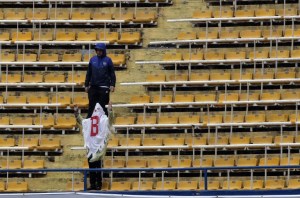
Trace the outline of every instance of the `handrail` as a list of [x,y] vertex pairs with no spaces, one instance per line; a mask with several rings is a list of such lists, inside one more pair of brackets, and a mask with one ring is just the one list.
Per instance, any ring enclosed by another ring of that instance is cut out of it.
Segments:
[[70,20],[51,20],[53,19],[45,20],[33,20],[26,19],[22,20],[0,20],[0,23],[125,23],[125,20]]
[[48,103],[15,103],[13,104],[0,104],[0,107],[56,107],[61,106],[61,103],[50,103],[52,104]]
[[35,87],[40,86],[51,86],[49,87],[54,86],[74,86],[78,84],[76,83],[25,83],[22,82],[18,83],[0,83],[0,87],[15,86],[26,86],[31,87],[31,86]]
[[[62,0],[62,2],[91,2],[104,3],[108,2],[117,3],[121,2],[119,3],[134,2],[138,2],[141,0]],[[59,2],[56,0],[0,0],[1,3],[5,3],[6,1],[6,3],[19,2],[25,3],[30,2],[28,3],[32,2],[36,3],[45,2]]]
[[0,125],[0,129],[4,129],[8,128],[13,129],[30,128],[39,129],[43,128],[43,125]]
[[37,61],[35,62],[0,62],[0,65],[66,65],[70,66],[75,65],[86,65],[90,62],[82,62],[84,61],[78,62],[59,62],[61,61],[53,62],[41,62]]

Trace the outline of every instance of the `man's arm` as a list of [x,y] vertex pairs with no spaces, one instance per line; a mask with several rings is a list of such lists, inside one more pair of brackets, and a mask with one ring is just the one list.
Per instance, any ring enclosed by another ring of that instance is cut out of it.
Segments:
[[90,85],[90,82],[92,74],[92,69],[91,62],[89,62],[88,69],[86,74],[85,85],[85,90],[87,93]]
[[110,87],[111,92],[114,92],[116,80],[116,77],[114,68],[112,60],[110,58],[109,65],[109,74],[111,82]]
[[79,112],[79,110],[77,106],[74,106],[74,113],[78,127],[79,127],[80,131],[82,131],[82,123],[83,119]]
[[110,102],[108,105],[107,111],[108,109],[108,116],[109,124],[109,128],[112,133],[115,133],[115,130],[113,126],[114,114],[112,110],[112,105]]

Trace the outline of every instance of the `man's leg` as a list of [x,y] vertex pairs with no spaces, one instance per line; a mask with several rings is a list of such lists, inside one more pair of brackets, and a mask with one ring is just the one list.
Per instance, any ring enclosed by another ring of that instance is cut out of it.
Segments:
[[90,118],[92,116],[96,103],[99,102],[99,90],[95,89],[97,88],[91,87],[90,88],[88,92],[89,105],[87,118]]
[[[97,186],[96,185],[97,190],[101,190],[102,186],[102,173],[103,172],[100,171],[96,172],[96,184]],[[101,167],[102,163],[102,160],[97,161],[95,162],[97,167],[97,168],[101,168],[102,166]]]
[[[97,188],[97,175],[95,171],[91,171],[89,172],[90,180],[90,189],[92,190],[96,190]],[[92,156],[91,156],[88,158],[88,162],[89,168],[98,168],[96,163],[94,162],[90,163],[92,162],[89,162],[89,160],[90,160]]]
[[106,88],[102,89],[101,88],[100,97],[99,99],[101,100],[99,102],[104,111],[107,116],[108,116],[108,112],[106,107],[105,106],[109,103],[109,99],[110,93],[109,89],[104,89]]

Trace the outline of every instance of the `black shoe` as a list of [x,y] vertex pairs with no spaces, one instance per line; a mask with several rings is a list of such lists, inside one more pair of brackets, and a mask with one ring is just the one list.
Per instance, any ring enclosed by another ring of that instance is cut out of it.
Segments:
[[97,186],[96,189],[97,190],[101,190],[101,186]]
[[95,186],[90,186],[90,187],[86,189],[88,190],[97,190],[97,187]]

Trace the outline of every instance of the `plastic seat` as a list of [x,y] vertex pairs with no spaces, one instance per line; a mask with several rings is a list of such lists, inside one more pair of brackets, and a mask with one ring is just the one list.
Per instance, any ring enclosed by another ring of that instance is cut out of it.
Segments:
[[238,101],[239,99],[239,94],[237,93],[223,93],[219,95],[219,100],[218,100],[219,102],[232,101]]
[[77,39],[75,39],[76,37],[75,32],[67,32],[57,31],[56,34],[56,40],[59,41],[74,41]]
[[161,182],[163,181],[158,181],[156,184],[156,190],[175,190],[176,188],[176,182],[174,181],[167,181]]
[[278,189],[282,189],[285,188],[285,181],[281,179],[278,179],[274,180],[267,180],[265,183],[265,189],[272,190]]
[[181,160],[176,159],[172,159],[171,161],[170,159],[170,167],[175,168],[187,168],[191,167],[192,162],[191,159],[179,159]]
[[81,62],[81,56],[83,56],[79,53],[74,53],[76,54],[63,54],[62,62]]
[[280,98],[283,100],[295,100],[300,98],[300,94],[299,96],[298,92],[294,91],[284,91],[283,93],[282,91]]
[[252,180],[254,181],[249,180],[245,180],[243,183],[243,190],[258,190],[263,189],[263,180]]
[[287,114],[274,113],[270,114],[267,114],[266,117],[266,121],[269,122],[288,122],[289,115]]
[[54,117],[51,115],[45,115],[40,118],[41,117],[35,117],[34,120],[34,124],[37,125],[43,125],[43,129],[44,128],[48,129],[54,126]]
[[239,31],[235,30],[232,30],[228,31],[224,30],[220,32],[219,37],[221,39],[235,39],[239,38]]
[[196,32],[180,32],[177,36],[177,40],[195,40],[197,37]]
[[192,17],[193,18],[201,18],[199,19],[204,18],[212,18],[212,11],[210,10],[196,10],[198,11],[194,11]]
[[112,20],[112,14],[110,13],[104,13],[98,12],[94,12],[91,17],[92,17],[93,20]]
[[129,159],[127,163],[127,168],[146,168],[147,166],[147,160],[145,159]]
[[10,73],[12,74],[8,74],[6,77],[6,75],[2,75],[2,82],[13,83],[20,83],[21,81],[21,74],[14,73]]
[[122,34],[121,32],[120,39],[116,42],[119,44],[139,44],[141,41],[141,33],[139,32],[123,32]]
[[38,144],[38,140],[39,142],[38,138],[19,138],[18,145],[20,147],[29,147],[30,150],[32,150],[36,148],[37,148]]
[[241,10],[236,10],[235,13],[235,17],[254,17],[255,13],[254,14],[254,10],[248,9],[243,9]]
[[170,116],[160,116],[158,119],[158,124],[178,124],[178,118],[177,116],[173,116],[169,115]]
[[80,108],[88,107],[89,102],[88,97],[87,95],[76,95],[78,96],[74,96],[73,102],[71,106],[73,107],[75,105]]
[[182,59],[182,54],[180,53],[166,53],[165,55],[164,53],[163,60],[164,61],[181,61]]
[[64,74],[54,73],[49,73],[45,75],[44,78],[44,82],[47,83],[63,83],[65,82],[65,78]]
[[185,139],[181,137],[166,137],[168,138],[164,138],[163,141],[163,145],[166,146],[180,146],[184,145]]
[[269,53],[266,49],[266,51],[255,51],[255,54],[252,50],[249,54],[249,59],[265,59],[269,57]]
[[146,77],[146,82],[165,82],[166,80],[166,75],[164,74],[148,74]]
[[275,16],[275,9],[269,9],[259,8],[261,9],[256,9],[255,12],[255,16],[258,17],[264,17]]
[[212,12],[213,17],[216,18],[229,18],[233,17],[233,11],[231,10],[222,10],[220,13],[220,10],[216,10]]
[[216,95],[214,94],[202,94],[198,95],[195,95],[195,102],[204,102],[211,101],[209,102],[216,101]]
[[156,116],[145,116],[145,119],[144,116],[139,116],[138,115],[136,124],[154,124],[158,123],[156,121]]
[[186,74],[178,74],[174,75],[170,75],[168,81],[188,81],[188,75]]
[[126,59],[125,54],[107,54],[107,56],[111,58],[114,66],[118,66],[120,67],[126,65]]
[[0,125],[9,125],[10,123],[10,118],[7,116],[1,116],[0,119]]
[[189,115],[183,116],[184,115],[180,116],[179,117],[179,123],[182,124],[195,124],[200,122],[200,116],[198,115]]
[[131,190],[131,182],[112,182],[111,185],[111,189],[109,190],[118,191],[127,191]]
[[300,35],[300,29],[287,29],[289,28],[285,29],[284,36],[285,37],[299,37]]
[[192,53],[184,53],[182,56],[183,60],[187,61],[188,60],[203,60],[203,53],[201,52],[194,52]]
[[236,166],[240,166],[238,167],[245,166],[257,166],[257,159],[253,157],[254,158],[248,157],[244,157],[242,158],[238,158],[236,162]]
[[224,53],[222,52],[208,52],[205,54],[204,55],[205,60],[224,60]]
[[119,140],[120,147],[121,146],[125,146],[123,147],[132,146],[141,146],[141,138],[123,138]]
[[179,94],[181,95],[176,95],[174,100],[175,104],[177,102],[185,102],[190,103],[194,102],[194,95],[189,94],[185,95],[186,94]]
[[72,129],[76,127],[76,121],[75,117],[65,116],[61,116],[59,115],[56,120],[56,124],[54,126],[55,129]]
[[275,79],[282,79],[295,78],[296,76],[296,72],[294,71],[287,70],[285,71],[278,71],[275,75]]
[[78,32],[77,35],[77,40],[80,41],[96,41],[97,39],[97,37],[96,32]]
[[245,121],[248,123],[261,122],[265,122],[265,116],[266,118],[265,114],[249,114],[245,116]]
[[73,10],[71,19],[74,20],[90,20],[91,18],[91,13],[87,10],[83,11],[74,11]]
[[108,142],[107,148],[108,146],[108,148],[115,147],[119,146],[119,139],[115,138],[117,137],[112,137]]
[[279,50],[275,51],[277,50],[272,50],[269,55],[271,59],[272,58],[288,58],[290,57],[289,53],[290,55],[290,51],[288,50]]
[[[208,181],[207,190],[219,190],[220,188],[220,182],[218,181]],[[199,188],[200,190],[204,190],[205,188],[204,181],[201,181],[199,184]]]
[[168,168],[169,166],[169,160],[165,159],[148,159],[148,167],[151,168]]
[[23,168],[26,169],[43,169],[45,168],[45,164],[44,160],[24,160]]
[[287,181],[288,185],[287,183],[287,188],[290,189],[299,189],[300,187],[300,179],[291,179]]
[[239,96],[239,101],[258,101],[260,97],[260,94],[258,93],[248,93],[250,94],[245,93],[241,93]]
[[206,31],[208,32],[204,31],[202,31],[198,33],[198,39],[217,39],[218,37],[218,31]]
[[[275,144],[286,143],[294,143],[294,136],[290,135],[284,135],[280,136],[279,134],[279,136],[275,136],[274,141]],[[289,116],[287,115],[286,115],[287,117]]]
[[[300,116],[298,113],[296,117],[296,114],[290,114],[289,119],[292,123],[295,123],[296,121],[300,121]],[[295,140],[296,140],[296,139],[295,138]]]
[[274,77],[274,73],[275,72],[271,71],[266,70],[262,72],[261,70],[257,70],[254,74],[254,79],[273,79]]
[[265,158],[260,158],[259,162],[259,166],[279,166],[280,159],[278,158],[280,157],[269,157]]
[[100,32],[99,36],[99,40],[107,41],[111,44],[116,43],[119,39],[119,33],[117,32]]
[[7,183],[7,187],[5,191],[8,192],[27,192],[28,190],[28,183],[24,181],[25,182],[17,182],[11,181]]
[[103,167],[106,168],[124,168],[125,166],[125,161],[120,159],[116,159],[112,160],[111,159],[107,160],[104,160]]
[[56,10],[56,13],[55,10],[51,12],[50,15],[50,19],[53,20],[69,20],[70,18],[69,11],[67,10]]
[[145,95],[141,95],[139,96],[132,96],[130,100],[130,103],[133,104],[137,104],[150,103],[150,96]]
[[217,137],[212,137],[208,138],[208,144],[211,145],[228,145],[228,137],[222,137],[218,136],[220,137],[215,138]]
[[205,137],[187,137],[185,140],[185,144],[189,146],[193,146],[196,145],[194,146],[202,145],[206,145],[207,143],[207,138]]
[[17,104],[22,103],[20,104],[25,104],[27,100],[26,96],[8,96],[7,99],[7,103],[10,104]]
[[31,95],[33,96],[28,96],[27,101],[29,104],[34,103],[43,103],[47,104],[49,102],[49,98],[46,96],[39,96]]
[[33,121],[31,117],[15,117],[11,119],[11,124],[14,125],[32,125],[33,123]]
[[1,32],[0,35],[0,41],[9,41],[10,39],[10,33],[8,32]]
[[132,185],[132,190],[152,190],[153,188],[153,182],[151,181],[140,181],[142,182],[135,181],[137,182],[133,182]]
[[77,72],[78,73],[75,73],[71,74],[73,73],[68,73],[68,82],[71,83],[75,83],[79,85],[84,85],[85,80],[86,76],[85,73],[81,73]]
[[157,16],[156,12],[152,11],[137,11],[132,21],[135,23],[152,23],[156,21],[157,17]]
[[113,18],[116,20],[124,20],[126,24],[127,23],[131,22],[134,18],[134,16],[133,12],[129,11],[127,12],[119,14],[121,13],[117,13],[113,15],[115,16]]
[[26,83],[39,83],[43,82],[43,76],[41,74],[37,73],[33,73],[29,74],[24,74],[24,77],[23,82]]
[[157,137],[154,137],[150,138],[144,138],[143,142],[143,146],[162,146],[163,142],[161,141],[163,141],[162,138]]
[[250,72],[246,72],[248,71],[242,72],[244,71],[240,72],[239,70],[237,71],[238,70],[233,70],[231,73],[231,80],[251,80],[253,76],[254,75]]
[[190,77],[190,81],[208,81],[209,79],[209,73],[204,73],[205,72],[201,73],[191,73]]
[[265,100],[280,100],[280,93],[276,92],[264,92],[266,93],[262,93],[260,96],[260,100],[264,101]]
[[202,116],[202,121],[205,125],[207,123],[211,124],[222,123],[222,120],[223,116],[221,115],[211,115],[209,116],[206,115]]
[[292,156],[294,157],[290,157],[290,160],[288,157],[284,157],[280,159],[280,166],[283,166],[294,165],[298,166],[300,162],[300,157],[296,156]]
[[7,11],[3,14],[5,14],[5,19],[8,20],[24,20],[26,19],[25,14],[26,16],[25,12],[20,10],[21,9],[17,9],[13,11]]
[[197,159],[193,161],[192,166],[195,167],[213,167],[213,159],[211,158],[206,158],[202,159]]
[[32,32],[12,32],[11,35],[11,40],[14,41],[31,41],[32,39]]
[[31,10],[29,10],[26,14],[26,18],[29,20],[47,20],[48,18],[48,13],[46,11],[38,10],[39,11],[34,10],[34,12]]
[[255,136],[251,138],[251,143],[254,144],[272,144],[273,142],[273,137],[271,136]]
[[116,117],[115,121],[115,125],[133,125],[135,122],[135,117],[130,116],[130,117],[128,116],[126,117]]
[[198,182],[196,181],[179,181],[177,185],[177,189],[180,190],[197,190],[198,188]]
[[3,160],[2,162],[1,160],[1,168],[4,169],[21,169],[21,167],[22,161],[20,160],[9,160],[7,163],[7,160]]
[[229,144],[230,142],[230,145],[245,144],[250,144],[250,137],[244,136],[232,136],[230,139]]
[[49,31],[50,32],[36,32],[35,31],[33,40],[36,41],[52,41],[53,39],[53,33]]
[[38,147],[36,148],[39,150],[54,150],[61,149],[62,145],[61,144],[61,139],[59,138],[44,138],[42,139],[41,139]]
[[93,54],[88,53],[84,54],[83,58],[83,62],[89,62],[92,57],[95,55]]
[[40,54],[40,58],[39,61],[42,62],[58,62],[58,54]]
[[229,181],[224,181],[222,185],[222,189],[225,190],[241,190],[242,188],[242,181],[231,181],[227,182]]
[[226,123],[243,123],[244,121],[244,115],[238,114],[234,115],[231,115],[233,116],[229,115],[223,116],[223,122]]
[[226,59],[231,60],[235,60],[246,59],[246,53],[244,52],[226,52],[225,57],[226,55]]
[[152,103],[172,103],[172,95],[161,95],[163,96],[158,95],[154,95],[152,98]]
[[70,182],[67,182],[66,186],[66,190],[69,191],[83,191],[84,189],[84,182],[76,181],[75,180],[72,185],[72,182],[73,181],[68,181]]
[[5,184],[2,180],[0,183],[0,192],[4,192],[5,190]]
[[4,147],[11,147],[15,146],[15,139],[13,138],[0,138],[0,145]]
[[297,14],[297,9],[291,8],[287,8],[285,9],[277,9],[276,11],[276,15],[279,16],[296,16]]
[[37,60],[37,54],[18,54],[17,59],[18,62],[36,62]]
[[211,81],[226,80],[230,80],[230,73],[228,72],[211,72],[210,75],[210,79]]
[[261,30],[242,30],[244,31],[240,31],[240,38],[261,38],[262,34]]
[[268,38],[282,37],[282,30],[278,29],[276,30],[271,30],[273,31],[267,30],[263,30],[262,33],[262,37],[267,38]]

